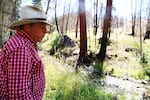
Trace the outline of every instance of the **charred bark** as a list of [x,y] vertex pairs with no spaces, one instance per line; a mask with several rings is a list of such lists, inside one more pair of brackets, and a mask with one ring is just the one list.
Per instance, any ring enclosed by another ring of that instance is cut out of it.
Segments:
[[63,8],[64,12],[63,10],[63,16],[62,17],[60,30],[62,35],[64,34],[64,28],[65,16],[65,6],[66,2],[64,5],[64,10]]
[[71,0],[70,0],[69,5],[67,17],[66,25],[65,29],[65,33],[67,33],[68,29],[68,25],[69,19],[70,13],[69,15],[70,12]]
[[80,25],[80,50],[79,61],[83,62],[84,64],[86,62],[87,52],[87,39],[86,24],[86,17],[85,4],[85,0],[79,0],[79,11]]
[[59,33],[59,29],[57,17],[57,0],[56,0],[55,5],[55,20],[57,32]]
[[97,2],[94,2],[94,35],[97,35],[98,22],[98,0],[95,1]]
[[48,0],[47,8],[46,11],[46,15],[48,13],[50,2],[52,0]]
[[111,25],[111,16],[112,4],[112,0],[107,0],[106,11],[105,17],[104,20],[103,34],[102,37],[101,46],[98,56],[99,60],[103,62],[105,58],[106,54],[106,50],[108,38],[107,36],[110,31]]
[[79,16],[77,16],[76,27],[75,33],[76,33],[75,37],[77,40],[78,34],[78,30],[79,20]]

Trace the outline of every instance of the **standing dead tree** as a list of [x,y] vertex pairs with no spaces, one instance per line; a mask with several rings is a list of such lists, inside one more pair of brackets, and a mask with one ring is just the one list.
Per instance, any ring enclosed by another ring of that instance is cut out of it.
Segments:
[[64,25],[65,19],[65,13],[66,7],[65,3],[66,5],[66,0],[65,1],[63,11],[63,13],[61,21],[60,31],[63,36],[64,32],[64,27],[65,23]]
[[134,36],[135,36],[135,30],[136,18],[136,14],[137,6],[136,8],[137,2],[137,0],[135,0],[134,4],[136,5],[134,5],[135,7],[133,10],[133,0],[131,0],[131,5],[132,17],[132,31],[131,35]]
[[85,4],[85,0],[79,0],[79,11],[80,25],[80,50],[79,61],[83,63],[87,62],[86,61],[87,53],[87,39],[86,24],[86,17]]
[[78,30],[79,20],[79,16],[78,14],[76,22],[76,26],[75,33],[76,33],[75,37],[77,40],[78,34]]
[[95,41],[95,51],[96,49],[96,38],[98,26],[98,0],[95,1],[95,0],[94,1],[94,26],[93,30],[94,29],[93,33],[94,31]]
[[57,32],[60,33],[58,24],[57,15],[57,0],[55,2],[55,20]]
[[141,0],[139,13],[140,23],[140,54],[142,57],[142,50],[143,52],[142,47],[142,32],[141,19],[142,8],[143,0]]
[[67,17],[65,29],[65,33],[67,33],[68,29],[69,17],[70,13],[69,15],[70,11],[71,3],[71,0],[69,1],[69,5]]
[[108,36],[107,36],[110,31],[111,25],[111,18],[112,4],[112,0],[107,0],[106,9],[105,17],[104,20],[103,33],[101,42],[101,46],[98,56],[99,60],[103,62],[105,58],[106,54],[106,50],[108,38]]
[[46,12],[46,15],[48,13],[50,2],[52,0],[48,0]]
[[98,0],[95,0],[97,1],[93,0],[96,1],[94,3],[94,35],[97,35],[98,22]]
[[150,37],[150,6],[149,8],[150,3],[149,1],[148,5],[148,9],[147,7],[148,12],[147,15],[147,19],[146,32],[144,36],[144,40],[147,39],[149,39]]

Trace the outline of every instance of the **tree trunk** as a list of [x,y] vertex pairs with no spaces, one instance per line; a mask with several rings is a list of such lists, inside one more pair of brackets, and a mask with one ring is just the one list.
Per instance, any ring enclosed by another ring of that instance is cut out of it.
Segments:
[[[144,41],[146,39],[150,39],[150,6],[148,6],[147,10],[148,9],[147,13],[147,17],[148,19],[147,18],[146,31],[144,37]],[[150,5],[150,1],[149,3],[146,5]]]
[[55,19],[57,32],[59,33],[59,28],[57,18],[57,0],[55,2]]
[[65,33],[67,33],[68,29],[69,15],[71,14],[69,14],[70,12],[71,0],[70,0],[69,5],[67,18],[65,30]]
[[142,41],[142,30],[141,21],[141,17],[142,9],[143,1],[141,0],[139,13],[140,21],[140,55],[142,56],[143,49],[142,46],[143,48]]
[[135,29],[136,17],[136,9],[137,9],[136,5],[137,1],[135,1],[135,8],[133,12],[133,4],[132,6],[133,2],[132,4],[133,0],[131,0],[131,4],[132,14],[132,31],[131,35],[134,36],[135,36]]
[[79,11],[80,25],[80,50],[79,61],[83,62],[84,63],[86,59],[87,55],[87,37],[86,33],[87,35],[86,28],[86,17],[85,4],[85,0],[79,0]]
[[61,21],[61,25],[60,29],[62,36],[64,33],[64,27],[65,15],[65,8],[66,4],[65,6],[66,2],[65,0],[64,7],[63,11],[64,9],[63,14]]
[[16,20],[18,16],[17,12],[18,8],[18,6],[19,6],[21,2],[17,0],[0,0],[0,23],[1,21],[0,26],[0,46],[1,46],[8,40],[10,36],[10,31],[9,33],[8,27],[12,21],[13,22],[16,21]]
[[49,5],[51,0],[48,0],[48,1],[46,12],[46,16],[47,14],[49,9]]
[[131,35],[134,36],[135,34],[135,22],[134,24],[135,20],[132,24],[132,31]]
[[[103,8],[103,3],[101,3],[100,6],[99,16],[98,21],[99,19],[98,25],[100,25],[100,27],[102,26],[103,22],[103,17],[102,17],[104,6]],[[99,23],[100,21],[100,24]]]
[[98,13],[97,15],[98,11],[98,0],[95,1],[97,2],[94,2],[94,35],[97,35],[98,22]]
[[103,35],[102,34],[101,46],[100,51],[98,55],[98,58],[101,60],[99,61],[104,61],[104,59],[106,55],[106,50],[108,38],[107,35],[108,34],[111,27],[111,16],[112,4],[112,0],[107,0],[106,11],[106,12],[104,20]]
[[79,16],[77,16],[76,27],[75,33],[76,33],[75,37],[77,40],[78,34],[78,30],[79,20]]
[[94,26],[93,30],[94,28],[93,33],[95,37],[95,52],[96,50],[96,38],[98,26],[98,0],[95,1],[95,0],[94,1]]

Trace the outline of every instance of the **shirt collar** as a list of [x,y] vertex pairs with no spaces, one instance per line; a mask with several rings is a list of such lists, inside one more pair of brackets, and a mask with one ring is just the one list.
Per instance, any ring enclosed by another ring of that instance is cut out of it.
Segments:
[[23,30],[17,30],[17,34],[19,34],[23,36],[28,39],[31,43],[32,45],[36,47],[36,45],[37,41],[36,43],[32,37],[28,35],[28,33]]

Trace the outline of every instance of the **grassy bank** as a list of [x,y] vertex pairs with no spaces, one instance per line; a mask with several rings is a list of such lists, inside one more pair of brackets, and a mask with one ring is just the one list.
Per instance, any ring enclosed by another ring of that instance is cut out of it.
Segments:
[[46,76],[46,90],[44,95],[43,100],[113,100],[113,95],[111,94],[106,93],[99,87],[90,81],[85,74],[81,73],[75,73],[74,69],[64,64],[60,61],[57,59],[46,54],[40,53],[40,55],[43,61],[45,66]]

